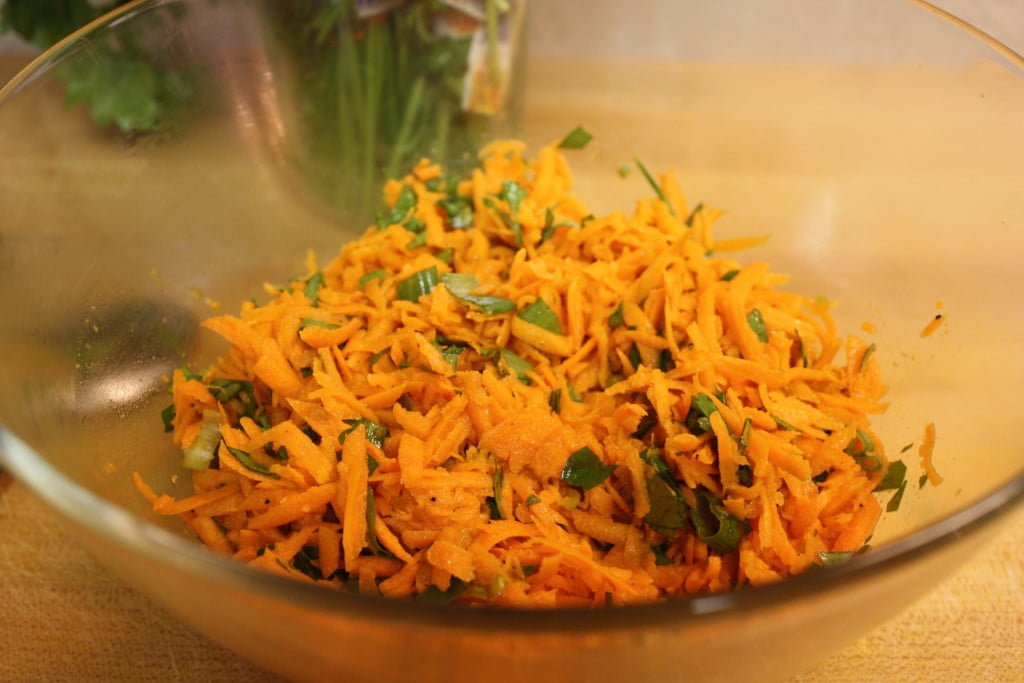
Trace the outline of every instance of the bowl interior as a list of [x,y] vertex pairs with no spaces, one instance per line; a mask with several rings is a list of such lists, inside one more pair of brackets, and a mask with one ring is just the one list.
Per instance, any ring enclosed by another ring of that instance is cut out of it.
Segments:
[[[906,446],[910,483],[898,513],[886,515],[871,544],[884,546],[962,510],[1024,474],[1024,452],[1016,444],[1017,390],[1024,382],[1024,319],[1017,312],[1024,274],[1018,263],[1024,250],[1024,142],[1022,66],[911,3],[869,2],[795,11],[792,2],[727,2],[699,9],[667,37],[664,14],[681,11],[664,3],[628,25],[650,41],[621,38],[597,45],[591,36],[616,20],[609,2],[577,22],[564,22],[557,5],[534,8],[521,122],[497,121],[487,134],[518,134],[536,148],[582,123],[597,136],[590,147],[571,156],[580,195],[597,211],[627,210],[646,189],[640,173],[618,174],[637,157],[652,169],[675,168],[690,199],[728,210],[718,237],[769,235],[771,240],[738,258],[768,261],[791,278],[789,288],[831,300],[841,329],[870,338],[883,364],[891,407],[877,422],[890,456]],[[147,2],[50,53],[0,94],[0,332],[0,420],[58,474],[101,500],[177,533],[178,521],[153,516],[130,482],[134,470],[163,492],[184,493],[188,480],[159,424],[168,373],[184,362],[200,368],[224,349],[196,324],[216,311],[236,312],[241,302],[301,272],[309,249],[326,261],[363,229],[375,205],[337,206],[317,192],[324,182],[297,121],[296,62],[269,24],[270,2]],[[196,76],[196,90],[179,122],[157,134],[129,136],[95,125],[82,105],[67,107],[60,69],[102,59],[100,47],[130,35],[166,63]],[[918,451],[926,423],[936,425],[935,465],[945,483],[920,487]],[[937,313],[948,318],[934,335],[920,334]],[[6,456],[16,474],[33,463]]]

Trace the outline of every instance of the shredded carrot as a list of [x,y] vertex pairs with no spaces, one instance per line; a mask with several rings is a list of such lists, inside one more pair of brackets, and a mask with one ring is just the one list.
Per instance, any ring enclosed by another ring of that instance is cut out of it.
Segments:
[[946,315],[939,313],[934,315],[925,327],[921,330],[920,335],[923,338],[929,337],[937,331],[946,320]]
[[924,436],[919,451],[922,469],[929,481],[933,485],[938,485],[944,480],[935,469],[932,461],[936,440],[936,432],[934,423],[928,423],[925,427]]
[[[252,565],[289,576],[395,597],[437,594],[464,601],[516,606],[599,605],[638,602],[780,580],[824,561],[821,554],[859,550],[882,512],[874,493],[889,465],[868,418],[886,408],[873,344],[838,336],[827,303],[779,289],[786,280],[763,263],[744,265],[711,252],[756,244],[759,240],[712,241],[711,226],[722,212],[699,205],[691,211],[673,174],[660,176],[657,196],[637,201],[634,212],[595,216],[572,191],[572,177],[562,151],[551,145],[530,160],[522,142],[497,142],[482,150],[479,167],[461,179],[425,159],[408,176],[387,182],[382,218],[322,269],[311,255],[305,276],[275,290],[266,304],[245,303],[237,316],[217,315],[204,323],[230,344],[224,357],[200,377],[174,372],[172,438],[183,449],[197,440],[203,421],[220,418],[221,438],[209,470],[193,472],[193,495],[178,499],[156,493],[137,475],[135,484],[158,513],[180,515],[205,543]],[[926,437],[921,460],[932,482],[939,479],[930,464],[932,438]]]

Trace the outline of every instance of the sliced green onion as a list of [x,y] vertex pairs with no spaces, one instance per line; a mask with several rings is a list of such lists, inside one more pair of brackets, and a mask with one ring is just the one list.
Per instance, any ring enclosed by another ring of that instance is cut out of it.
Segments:
[[548,405],[555,414],[559,414],[561,411],[561,397],[562,393],[560,388],[550,391]]
[[319,328],[331,330],[339,328],[338,324],[313,318],[303,318],[298,329],[302,330],[308,328]]
[[213,410],[204,410],[202,422],[196,439],[188,448],[184,449],[182,465],[186,468],[199,471],[208,469],[213,459],[221,439],[220,426],[220,412]]
[[409,276],[398,283],[396,287],[396,297],[401,300],[416,302],[422,297],[433,291],[439,281],[439,274],[436,266],[431,266]]
[[516,310],[516,305],[514,301],[500,297],[485,295],[475,295],[471,293],[480,286],[478,280],[473,274],[461,273],[447,273],[441,276],[441,281],[452,295],[455,298],[461,302],[468,304],[486,314],[495,315],[510,312]]
[[434,346],[439,350],[442,356],[448,364],[452,367],[452,371],[455,372],[458,370],[458,365],[461,355],[465,348],[457,345],[444,345],[434,341]]
[[380,269],[376,269],[365,274],[358,279],[358,287],[363,290],[368,283],[376,279],[382,279],[388,275],[387,271]]
[[819,551],[818,558],[820,564],[825,567],[833,567],[838,566],[850,560],[856,555],[856,551]]
[[527,373],[532,372],[534,368],[530,363],[513,352],[506,349],[501,349],[499,354],[501,362],[508,374],[513,374],[524,384],[529,385],[531,381]]
[[531,324],[536,325],[549,332],[556,334],[562,334],[562,328],[557,315],[548,305],[543,299],[539,298],[518,313],[517,317]]
[[472,227],[474,219],[474,215],[472,199],[458,195],[451,195],[437,201],[436,206],[442,210],[448,217],[448,223],[452,228],[459,229],[464,229]]

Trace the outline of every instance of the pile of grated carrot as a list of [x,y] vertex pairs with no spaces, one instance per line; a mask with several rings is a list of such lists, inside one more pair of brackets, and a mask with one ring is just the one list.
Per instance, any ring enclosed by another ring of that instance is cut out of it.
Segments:
[[201,376],[180,369],[172,377],[173,404],[165,423],[193,468],[194,494],[180,499],[155,493],[137,473],[134,482],[160,515],[179,515],[208,547],[270,572],[374,594],[523,607],[625,604],[773,582],[862,549],[882,511],[876,495],[890,466],[868,417],[885,409],[875,348],[856,337],[839,338],[826,302],[782,290],[786,279],[761,262],[744,265],[720,256],[710,228],[721,212],[687,203],[673,174],[652,178],[653,197],[637,200],[633,213],[594,216],[572,190],[572,178],[563,150],[553,143],[531,158],[520,141],[499,141],[485,148],[472,174],[457,179],[427,160],[385,186],[386,205],[376,224],[321,269],[311,254],[306,276],[269,292],[269,304],[245,303],[238,316],[214,316],[203,323],[230,343],[226,356]]

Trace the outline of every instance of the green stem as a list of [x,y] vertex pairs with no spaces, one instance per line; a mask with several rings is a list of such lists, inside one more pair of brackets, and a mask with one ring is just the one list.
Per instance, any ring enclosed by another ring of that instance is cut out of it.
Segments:
[[501,79],[501,67],[498,48],[499,38],[498,32],[500,9],[497,0],[486,0],[486,27],[488,47],[488,57],[491,82],[496,85],[500,83]]
[[396,178],[399,172],[401,164],[405,162],[406,153],[416,120],[421,107],[425,85],[425,79],[421,76],[414,83],[409,93],[401,124],[392,146],[388,161],[386,178]]

